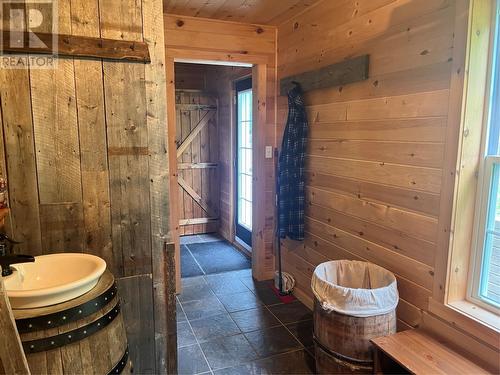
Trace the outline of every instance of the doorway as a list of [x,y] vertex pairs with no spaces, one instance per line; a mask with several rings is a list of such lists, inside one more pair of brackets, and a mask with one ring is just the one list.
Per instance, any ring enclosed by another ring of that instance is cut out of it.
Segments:
[[178,194],[178,210],[181,260],[180,265],[182,278],[202,276],[251,268],[251,254],[247,251],[251,245],[253,200],[252,169],[252,118],[253,106],[251,68],[187,63],[175,63],[176,146]]
[[[218,94],[218,110],[217,117],[220,121],[223,117],[222,108],[230,108],[228,124],[234,124],[235,119],[234,104],[235,87],[234,82],[246,77],[252,77],[252,134],[253,158],[252,165],[267,165],[265,153],[268,136],[266,124],[268,108],[266,101],[268,97],[268,72],[267,57],[241,54],[233,55],[199,51],[194,52],[188,49],[166,49],[168,138],[169,150],[175,150],[179,145],[177,136],[180,120],[175,108],[176,96],[182,83],[191,82],[194,76],[196,81],[205,84],[216,81],[215,90]],[[269,255],[272,250],[268,234],[272,233],[271,222],[266,215],[269,209],[266,203],[270,194],[268,187],[266,168],[253,169],[252,204],[252,244],[251,261],[252,275],[258,280],[268,280],[274,271],[273,260]],[[220,154],[217,169],[220,184],[218,188],[220,196],[219,204],[218,234],[235,240],[235,211],[230,209],[235,200],[235,186],[234,159],[231,155],[228,160]],[[181,256],[179,208],[180,204],[178,177],[180,173],[178,166],[182,161],[178,159],[176,152],[169,152],[169,187],[171,196],[177,198],[171,200],[169,209],[171,222],[176,224],[172,228],[172,238],[175,244],[176,256],[176,278],[177,290],[181,291]],[[180,78],[178,68],[179,64],[191,65],[208,65],[214,68],[227,68],[235,72],[245,68],[245,74],[228,76],[222,81],[213,74],[203,77],[190,74]],[[227,130],[219,125],[217,135],[218,145],[229,144],[234,156],[235,141],[234,129]],[[220,90],[230,95],[224,95],[224,101],[221,100]],[[229,182],[225,188],[223,182]],[[203,219],[210,219],[209,215]]]

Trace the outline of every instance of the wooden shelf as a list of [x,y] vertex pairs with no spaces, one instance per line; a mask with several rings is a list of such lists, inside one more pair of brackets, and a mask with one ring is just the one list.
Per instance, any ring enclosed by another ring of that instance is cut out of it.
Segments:
[[431,374],[488,374],[489,372],[459,353],[450,348],[444,343],[424,332],[419,329],[405,331],[392,335],[371,340],[375,347],[375,374],[394,373]]

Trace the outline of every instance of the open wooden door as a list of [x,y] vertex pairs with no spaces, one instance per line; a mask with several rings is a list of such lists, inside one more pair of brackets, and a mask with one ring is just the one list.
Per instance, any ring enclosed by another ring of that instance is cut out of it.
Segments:
[[191,90],[176,91],[176,135],[179,191],[179,217],[180,235],[198,234],[218,231],[219,215],[218,144],[217,113],[217,98],[201,91]]

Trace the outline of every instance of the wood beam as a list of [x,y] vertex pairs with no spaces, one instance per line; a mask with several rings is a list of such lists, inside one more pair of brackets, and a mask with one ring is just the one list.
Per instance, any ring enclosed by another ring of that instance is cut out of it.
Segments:
[[[1,52],[32,54],[47,54],[59,56],[98,58],[110,60],[127,61],[147,63],[151,62],[147,43],[138,41],[126,41],[92,37],[43,33],[21,32],[12,32],[8,30],[3,30],[2,36],[4,43],[1,48]],[[21,47],[13,46],[6,41],[11,41],[11,38]]]
[[369,65],[369,55],[363,55],[358,57],[330,65],[316,70],[298,74],[281,79],[280,84],[280,94],[283,96],[287,95],[288,91],[294,87],[294,82],[299,83],[304,92],[312,90],[344,85],[368,79]]

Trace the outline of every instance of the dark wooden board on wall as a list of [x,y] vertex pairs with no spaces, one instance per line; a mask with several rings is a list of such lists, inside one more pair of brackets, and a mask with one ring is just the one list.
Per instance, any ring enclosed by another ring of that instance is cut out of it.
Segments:
[[307,91],[343,85],[368,79],[369,67],[369,55],[363,55],[354,58],[333,64],[323,68],[291,76],[281,79],[280,84],[280,93],[283,97],[287,92],[294,87],[294,82],[299,83],[303,91]]
[[[4,43],[1,48],[1,52],[17,53],[54,54],[58,56],[86,57],[91,58],[100,58],[112,60],[149,63],[151,62],[150,56],[147,43],[140,41],[130,41],[109,39],[83,36],[42,33],[36,33],[36,37],[43,43],[37,46],[37,42],[32,42],[30,47],[30,39],[32,39],[34,34],[27,32],[23,32],[12,36],[19,39],[21,47],[12,46]],[[2,33],[2,40],[6,41],[11,40],[11,32],[5,29]]]

